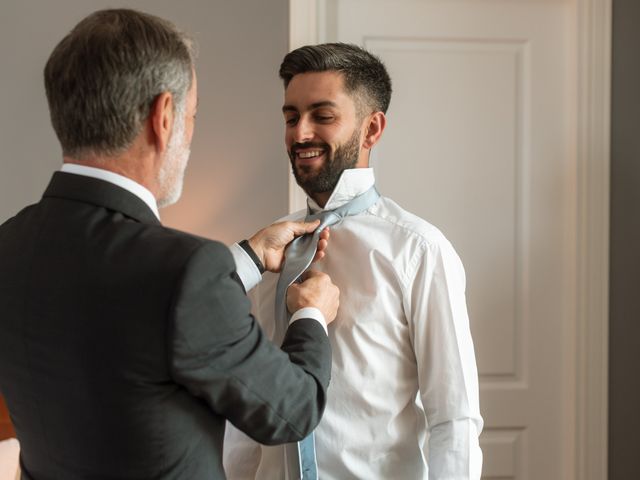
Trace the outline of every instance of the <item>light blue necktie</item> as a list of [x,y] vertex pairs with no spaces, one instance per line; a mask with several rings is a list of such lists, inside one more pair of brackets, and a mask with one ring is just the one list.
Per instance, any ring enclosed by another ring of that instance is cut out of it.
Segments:
[[[300,275],[309,267],[315,255],[320,234],[324,228],[336,224],[345,217],[359,214],[375,204],[380,195],[373,185],[370,189],[335,210],[325,211],[307,215],[306,222],[320,219],[321,223],[313,233],[296,238],[289,246],[285,255],[285,261],[277,285],[275,303],[275,325],[276,329],[275,340],[279,342],[283,340],[290,318],[286,305],[286,293],[289,286],[299,279]],[[314,434],[312,433],[297,443],[286,444],[285,450],[288,480],[318,480]]]

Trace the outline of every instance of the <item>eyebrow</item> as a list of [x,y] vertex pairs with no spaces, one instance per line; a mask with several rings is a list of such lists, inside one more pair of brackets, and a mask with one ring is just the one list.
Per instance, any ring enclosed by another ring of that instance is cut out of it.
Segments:
[[[337,107],[337,103],[330,101],[325,101],[318,102],[311,104],[311,105],[309,109],[311,110],[323,107]],[[283,112],[298,112],[298,109],[292,105],[285,105],[281,108]]]

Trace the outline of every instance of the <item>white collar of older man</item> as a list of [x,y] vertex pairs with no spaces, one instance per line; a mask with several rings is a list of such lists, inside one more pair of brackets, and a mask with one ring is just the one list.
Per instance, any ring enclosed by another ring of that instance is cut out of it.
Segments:
[[158,219],[160,219],[159,211],[156,200],[152,193],[145,187],[129,178],[103,169],[81,165],[68,163],[64,163],[60,170],[62,172],[85,176],[103,180],[116,185],[126,190],[135,195],[147,204]]

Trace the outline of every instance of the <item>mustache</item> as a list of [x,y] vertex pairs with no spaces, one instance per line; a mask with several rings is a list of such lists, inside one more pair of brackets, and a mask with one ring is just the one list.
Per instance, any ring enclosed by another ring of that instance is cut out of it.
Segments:
[[312,148],[320,148],[326,151],[330,150],[329,149],[329,145],[325,143],[321,142],[306,142],[302,143],[295,143],[291,146],[290,151],[290,155],[294,156],[297,154],[298,150]]

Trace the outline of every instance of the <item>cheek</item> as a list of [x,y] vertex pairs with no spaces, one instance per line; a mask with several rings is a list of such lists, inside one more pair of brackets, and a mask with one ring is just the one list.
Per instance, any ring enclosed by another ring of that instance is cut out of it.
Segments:
[[285,144],[287,147],[288,148],[294,143],[293,138],[293,133],[289,128],[285,129],[284,138]]
[[191,144],[194,132],[194,122],[190,121],[187,126],[186,129],[186,143],[187,145]]
[[334,144],[339,144],[343,142],[344,138],[348,138],[348,129],[337,123],[332,124],[319,126],[316,132],[316,136],[320,141],[331,145]]

